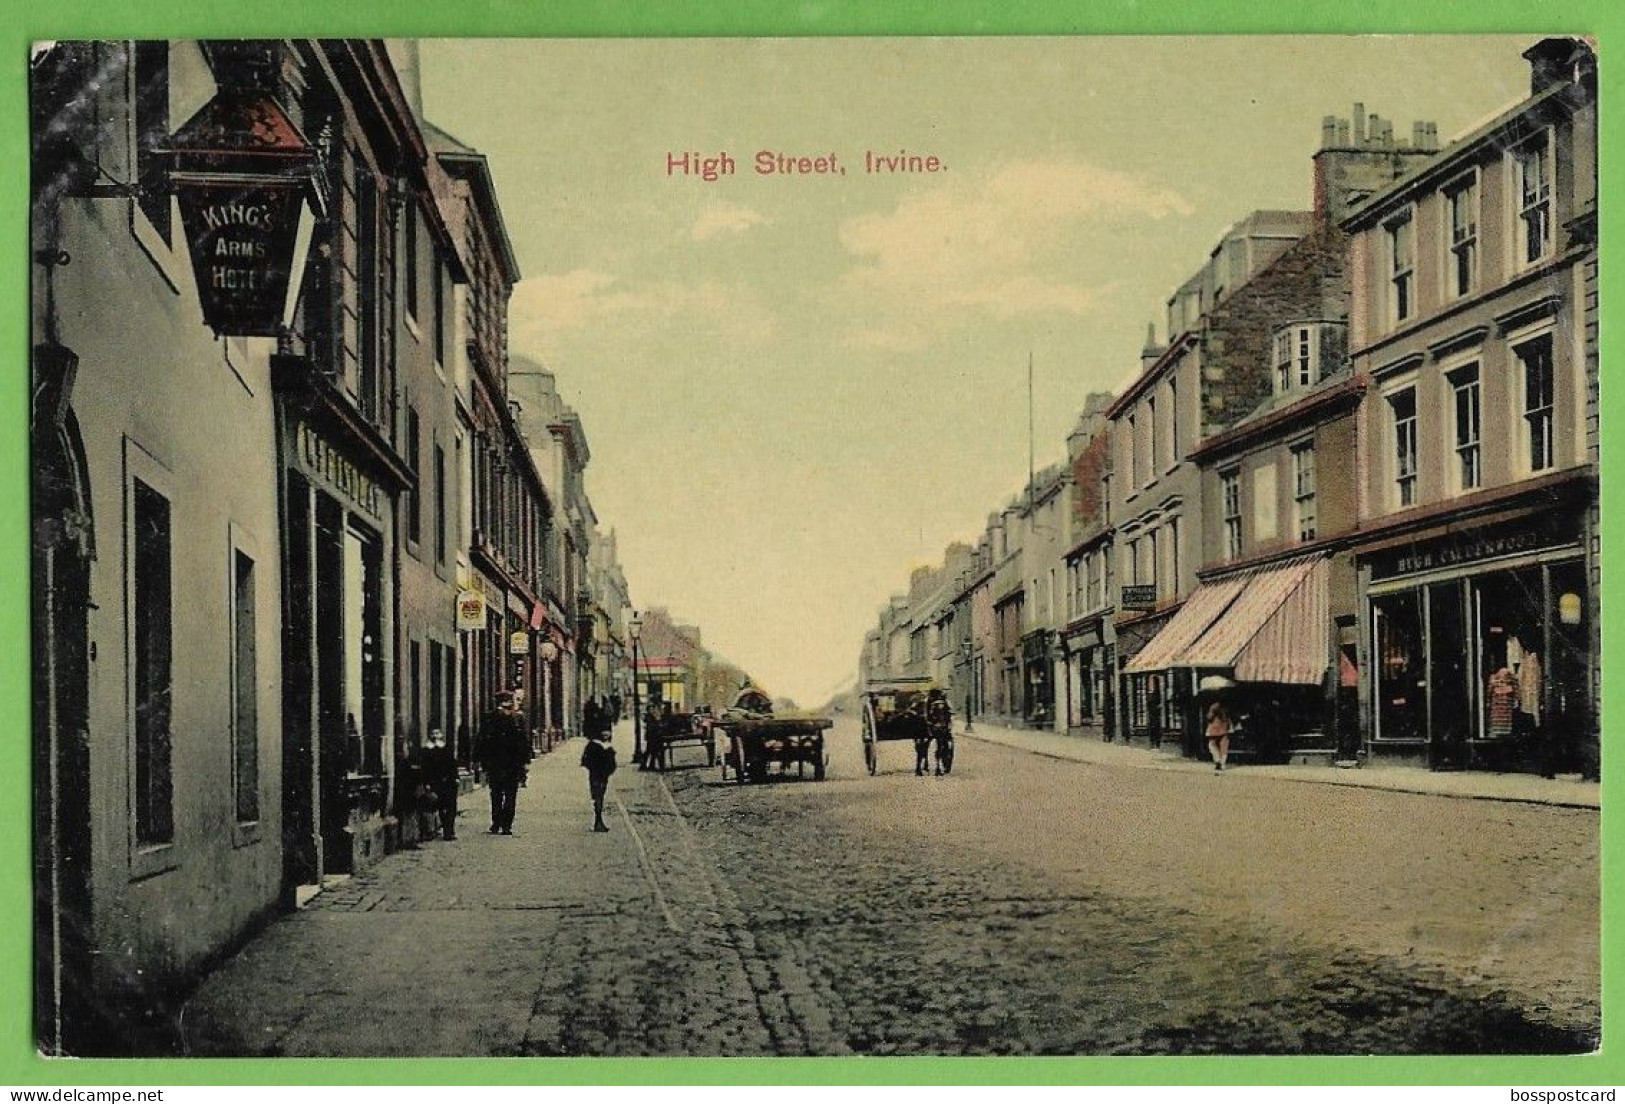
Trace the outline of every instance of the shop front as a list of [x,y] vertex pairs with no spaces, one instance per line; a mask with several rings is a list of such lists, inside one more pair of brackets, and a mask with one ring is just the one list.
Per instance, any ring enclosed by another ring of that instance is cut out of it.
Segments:
[[319,885],[324,874],[354,871],[386,851],[393,773],[394,711],[390,703],[394,603],[388,563],[393,551],[393,498],[411,484],[410,474],[381,436],[312,376],[303,358],[276,358],[273,371],[282,458],[282,536],[284,568],[284,874],[287,887]]
[[1595,774],[1598,754],[1589,620],[1596,615],[1584,557],[1583,518],[1572,512],[1549,512],[1455,533],[1427,534],[1359,556],[1370,659],[1367,691],[1368,751],[1374,757],[1413,761],[1435,768]]
[[1053,728],[1056,702],[1052,642],[1054,634],[1048,629],[1037,629],[1025,634],[1021,644],[1023,700],[1022,719],[1027,726],[1035,728]]
[[1097,616],[1072,625],[1064,635],[1065,656],[1063,669],[1066,682],[1065,706],[1067,731],[1083,735],[1098,735],[1107,740],[1115,736],[1115,708],[1113,647],[1105,641],[1106,624],[1103,617]]

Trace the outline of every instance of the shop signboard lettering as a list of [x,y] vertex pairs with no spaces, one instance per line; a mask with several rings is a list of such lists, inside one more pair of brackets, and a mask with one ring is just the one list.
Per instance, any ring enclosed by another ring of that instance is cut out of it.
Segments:
[[525,630],[520,630],[512,633],[510,637],[510,655],[519,656],[528,655],[530,650],[530,639],[529,632]]
[[297,179],[215,183],[192,183],[176,190],[205,322],[218,333],[236,336],[276,336],[283,321],[304,195],[301,183]]
[[383,494],[379,485],[307,423],[298,420],[293,427],[293,456],[299,468],[325,487],[334,491],[363,513],[374,519],[382,519]]
[[1155,586],[1151,584],[1132,584],[1121,587],[1121,595],[1120,608],[1127,610],[1148,610],[1154,608],[1156,600],[1155,595]]
[[1545,550],[1561,543],[1542,527],[1531,527],[1487,533],[1408,546],[1377,558],[1373,561],[1373,578],[1382,579],[1438,570]]

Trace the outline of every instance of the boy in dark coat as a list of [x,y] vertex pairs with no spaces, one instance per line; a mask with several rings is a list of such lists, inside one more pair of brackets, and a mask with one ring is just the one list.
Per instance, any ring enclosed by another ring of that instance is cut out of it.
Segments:
[[429,802],[438,814],[444,840],[454,840],[459,794],[459,769],[454,755],[448,747],[443,733],[437,728],[429,732],[427,742],[419,757],[420,782],[426,789]]
[[592,828],[594,832],[609,832],[603,818],[603,808],[609,780],[616,768],[616,755],[609,743],[607,734],[601,731],[594,731],[590,736],[581,756],[581,766],[588,771],[589,791],[593,803],[595,820]]

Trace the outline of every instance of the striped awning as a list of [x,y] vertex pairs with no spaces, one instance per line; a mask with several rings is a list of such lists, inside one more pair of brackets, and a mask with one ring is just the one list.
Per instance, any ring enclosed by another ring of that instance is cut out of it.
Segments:
[[1330,633],[1328,611],[1328,558],[1322,556],[1293,561],[1245,576],[1245,587],[1235,602],[1177,659],[1180,666],[1233,668],[1236,681],[1321,685],[1330,662]]
[[1140,673],[1163,670],[1180,664],[1181,653],[1193,642],[1198,639],[1231,604],[1242,590],[1247,580],[1246,575],[1200,585],[1168,622],[1124,667],[1125,673]]

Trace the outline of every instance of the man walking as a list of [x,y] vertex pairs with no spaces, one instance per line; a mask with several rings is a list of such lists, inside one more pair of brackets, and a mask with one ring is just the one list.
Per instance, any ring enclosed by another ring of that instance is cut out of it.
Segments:
[[500,691],[496,697],[496,705],[482,723],[477,756],[486,774],[491,803],[491,834],[511,835],[517,792],[531,757],[531,749],[523,715],[512,691]]

